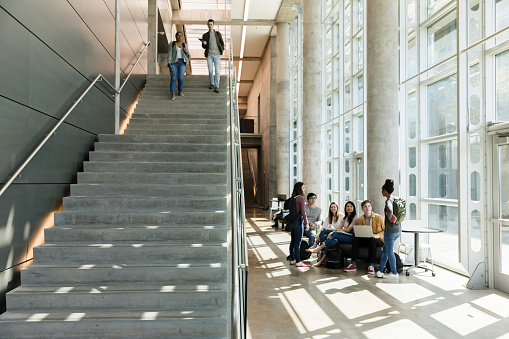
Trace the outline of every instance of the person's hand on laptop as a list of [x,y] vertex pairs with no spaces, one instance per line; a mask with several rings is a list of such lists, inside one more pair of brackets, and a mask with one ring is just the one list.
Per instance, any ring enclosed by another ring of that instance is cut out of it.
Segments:
[[379,234],[375,234],[374,233],[373,238],[378,239],[380,238],[380,235]]

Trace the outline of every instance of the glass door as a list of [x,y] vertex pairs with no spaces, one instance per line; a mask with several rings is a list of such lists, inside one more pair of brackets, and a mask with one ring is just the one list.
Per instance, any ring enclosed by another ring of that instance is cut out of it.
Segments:
[[493,258],[494,286],[495,288],[509,293],[509,138],[498,138],[495,143],[494,147],[493,168],[493,217],[492,222],[494,233],[493,243],[494,254]]

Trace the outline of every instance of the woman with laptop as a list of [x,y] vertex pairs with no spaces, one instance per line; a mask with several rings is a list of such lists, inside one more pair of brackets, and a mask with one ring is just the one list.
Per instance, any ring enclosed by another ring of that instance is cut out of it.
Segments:
[[340,224],[336,230],[328,234],[327,238],[321,245],[314,249],[306,249],[306,251],[313,253],[317,253],[323,250],[323,258],[327,250],[331,246],[340,243],[347,243],[352,244],[354,240],[353,226],[357,224],[358,217],[356,215],[356,211],[354,203],[349,200],[345,205],[344,212],[345,210],[345,216],[341,220]]
[[357,271],[356,260],[359,253],[359,249],[360,245],[367,246],[369,250],[368,259],[369,262],[368,267],[368,274],[373,275],[375,274],[374,265],[377,247],[383,247],[385,225],[383,216],[377,214],[372,211],[372,204],[370,200],[366,200],[361,203],[361,208],[364,213],[358,220],[354,228],[355,237],[352,248],[351,264],[343,271],[348,272],[352,272]]

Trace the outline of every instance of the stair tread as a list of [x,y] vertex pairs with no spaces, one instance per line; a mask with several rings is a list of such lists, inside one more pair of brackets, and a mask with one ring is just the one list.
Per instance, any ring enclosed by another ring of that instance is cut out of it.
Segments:
[[[128,310],[124,309],[112,309],[95,311],[87,309],[83,317],[79,319],[80,322],[87,321],[103,321],[108,322],[113,320],[120,321],[132,321],[141,320],[146,321],[150,320],[181,321],[197,319],[226,319],[226,312],[224,308],[216,307],[204,307],[200,309],[191,308],[189,307],[171,310],[162,310],[158,307],[153,310],[157,314],[155,319],[150,319],[145,315],[148,309],[132,309]],[[59,311],[54,309],[38,309],[35,311],[28,311],[24,310],[16,311],[10,311],[5,313],[0,316],[0,321],[36,321],[41,322],[62,321],[68,319],[70,313],[68,309]],[[40,320],[28,320],[36,314],[40,314]],[[47,313],[47,316],[42,316]]]
[[105,284],[101,283],[100,285],[94,284],[44,284],[38,285],[28,284],[24,284],[9,293],[10,295],[17,294],[40,293],[56,294],[105,293],[117,293],[134,292],[138,293],[149,292],[172,293],[189,292],[226,292],[225,284],[211,283],[204,282],[198,285],[194,283],[182,284],[155,285],[149,284],[138,284],[134,285],[130,284]]

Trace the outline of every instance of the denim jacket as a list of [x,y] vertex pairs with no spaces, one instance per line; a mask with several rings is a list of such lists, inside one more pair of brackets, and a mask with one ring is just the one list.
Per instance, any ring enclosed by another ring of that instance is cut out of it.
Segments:
[[[175,43],[175,41],[173,41],[169,43],[168,50],[168,63],[171,64],[178,62],[177,53],[177,47]],[[187,64],[188,60],[192,59],[191,58],[191,57],[188,45],[183,42],[182,46],[186,48],[187,52],[188,53],[184,53],[184,51],[182,51],[183,61]]]

